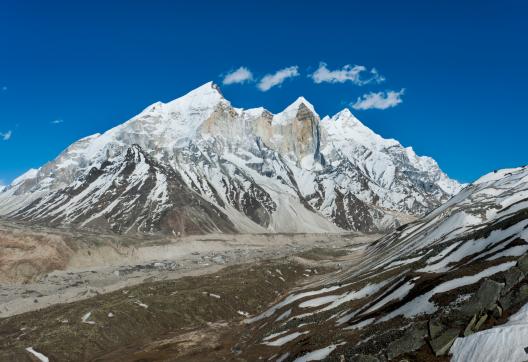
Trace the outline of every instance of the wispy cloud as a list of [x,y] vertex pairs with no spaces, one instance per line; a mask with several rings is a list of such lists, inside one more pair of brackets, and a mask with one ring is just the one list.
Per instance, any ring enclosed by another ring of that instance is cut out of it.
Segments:
[[237,84],[241,84],[247,82],[249,82],[253,80],[253,75],[251,71],[247,68],[242,66],[241,67],[237,69],[226,74],[222,82],[224,85]]
[[379,109],[383,110],[389,108],[394,107],[403,102],[402,97],[406,89],[402,89],[398,92],[390,90],[383,92],[372,93],[365,94],[358,98],[356,102],[351,106],[356,110]]
[[60,119],[56,119],[52,121],[51,120],[51,124],[60,124],[64,122],[64,120]]
[[12,131],[10,130],[8,130],[8,131],[4,133],[0,132],[0,137],[3,141],[7,141],[11,139],[12,135]]
[[272,74],[268,74],[263,77],[260,81],[257,86],[261,91],[265,92],[272,88],[272,87],[279,86],[287,79],[299,76],[298,66],[292,66],[280,70]]
[[359,65],[345,65],[340,69],[334,70],[330,70],[325,62],[321,62],[317,70],[313,73],[310,76],[316,84],[325,83],[344,83],[349,81],[357,85],[363,85],[371,83],[380,83],[386,80],[374,67],[369,71],[365,66]]
[[8,89],[8,87],[6,86],[2,86],[1,89],[3,91],[7,91]]

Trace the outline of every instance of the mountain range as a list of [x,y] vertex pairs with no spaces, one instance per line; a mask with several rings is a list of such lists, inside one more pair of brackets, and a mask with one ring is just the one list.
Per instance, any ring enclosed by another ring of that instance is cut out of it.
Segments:
[[179,235],[209,233],[302,232],[337,232],[345,230],[367,232],[386,232],[426,214],[458,193],[464,186],[447,176],[432,158],[417,156],[412,148],[402,146],[398,141],[381,137],[364,125],[347,108],[334,115],[321,118],[307,100],[301,96],[280,113],[274,114],[263,108],[242,109],[234,107],[224,98],[217,84],[209,82],[168,103],[156,102],[126,122],[103,133],[83,138],[69,146],[53,160],[39,168],[30,170],[0,191],[0,217],[55,226],[108,230],[122,234],[146,233]]

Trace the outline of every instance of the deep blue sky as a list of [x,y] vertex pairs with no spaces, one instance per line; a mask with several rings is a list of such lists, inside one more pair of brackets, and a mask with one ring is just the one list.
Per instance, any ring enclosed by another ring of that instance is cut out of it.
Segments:
[[[352,110],[364,123],[383,136],[397,139],[405,146],[411,145],[419,154],[432,156],[451,177],[467,182],[493,169],[528,164],[528,134],[528,5],[523,1],[273,1],[261,1],[258,6],[251,1],[35,1],[1,0],[0,8],[0,133],[11,131],[11,139],[0,142],[0,179],[5,183],[31,167],[36,167],[53,158],[64,148],[81,137],[105,130],[126,120],[157,100],[168,101],[209,80],[221,83],[221,74],[244,65],[258,77],[288,66],[299,65],[300,76],[266,92],[259,91],[254,84],[222,86],[223,93],[236,107],[264,106],[274,112],[280,110],[301,94],[310,100],[321,115],[335,113],[364,93],[406,88],[402,104],[386,110]],[[306,75],[315,70],[321,60],[334,70],[347,64],[374,67],[387,79],[384,83],[361,86],[351,84],[316,84]],[[51,124],[55,120],[64,120],[59,124]]]

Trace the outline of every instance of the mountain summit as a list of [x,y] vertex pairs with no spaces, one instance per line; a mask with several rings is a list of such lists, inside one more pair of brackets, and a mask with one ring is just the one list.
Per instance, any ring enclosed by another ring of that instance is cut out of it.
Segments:
[[281,113],[273,114],[263,108],[245,109],[235,108],[224,98],[216,84],[209,82],[168,103],[157,102],[126,122],[101,134],[91,135],[72,144],[52,161],[17,178],[11,185],[0,191],[0,215],[8,218],[75,227],[107,229],[120,233],[158,233],[181,234],[215,232],[334,232],[345,230],[368,232],[386,231],[429,211],[458,192],[462,187],[442,172],[433,158],[417,156],[411,148],[404,148],[398,141],[382,138],[364,125],[347,109],[321,120],[314,107],[301,96]]

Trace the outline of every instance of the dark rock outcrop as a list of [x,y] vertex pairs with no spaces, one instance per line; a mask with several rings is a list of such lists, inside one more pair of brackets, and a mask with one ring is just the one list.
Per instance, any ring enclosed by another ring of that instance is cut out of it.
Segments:
[[403,354],[416,351],[420,348],[426,343],[424,338],[428,335],[427,322],[421,322],[413,325],[406,331],[402,337],[392,342],[388,346],[387,351],[387,355],[390,361],[391,360]]
[[499,297],[504,286],[505,285],[494,281],[490,279],[485,279],[478,290],[463,307],[461,310],[462,314],[468,316],[474,315],[486,310],[492,310]]

